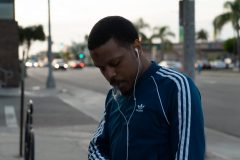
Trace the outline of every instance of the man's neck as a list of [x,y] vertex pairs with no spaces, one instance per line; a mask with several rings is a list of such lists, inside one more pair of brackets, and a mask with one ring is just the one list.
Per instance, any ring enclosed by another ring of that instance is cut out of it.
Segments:
[[138,78],[142,76],[147,69],[148,71],[149,66],[150,68],[151,62],[144,57],[145,58],[141,58],[141,64],[142,64],[140,69],[140,73],[138,77]]

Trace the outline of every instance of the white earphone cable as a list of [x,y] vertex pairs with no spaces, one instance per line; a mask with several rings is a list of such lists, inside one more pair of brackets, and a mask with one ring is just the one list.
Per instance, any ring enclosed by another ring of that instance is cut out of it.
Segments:
[[126,117],[120,109],[120,106],[117,100],[117,94],[113,93],[115,92],[112,93],[115,100],[118,106],[118,109],[121,114],[123,117],[126,123],[127,127],[127,147],[126,160],[128,160],[129,143],[129,124],[132,117],[136,108],[137,103],[136,100],[136,95],[135,93],[137,80],[139,75],[140,67],[141,64],[139,54],[137,49],[134,51],[136,51],[138,60],[138,66],[137,73],[135,78],[133,91],[134,101],[134,108],[128,120],[127,119]]

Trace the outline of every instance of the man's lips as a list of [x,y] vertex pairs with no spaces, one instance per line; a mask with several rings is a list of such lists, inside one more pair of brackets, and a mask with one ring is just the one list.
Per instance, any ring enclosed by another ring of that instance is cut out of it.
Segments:
[[110,83],[112,86],[115,86],[119,88],[123,85],[124,85],[125,81],[114,81]]

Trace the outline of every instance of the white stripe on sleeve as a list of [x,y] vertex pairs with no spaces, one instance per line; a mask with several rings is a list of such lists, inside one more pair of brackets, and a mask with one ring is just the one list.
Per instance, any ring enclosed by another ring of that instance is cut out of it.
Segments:
[[[191,101],[190,90],[188,82],[186,77],[179,73],[173,70],[168,69],[164,68],[162,68],[156,73],[164,77],[168,77],[169,78],[175,82],[178,88],[178,108],[179,128],[179,135],[180,145],[180,149],[176,155],[176,160],[178,157],[178,153],[179,155],[179,159],[182,160],[187,160],[188,158],[189,145],[190,137],[191,114]],[[182,91],[182,97],[183,103],[182,101],[183,107],[183,112],[182,114],[181,111],[181,89]],[[182,115],[183,113],[183,118],[182,120]],[[182,153],[185,152],[185,154]],[[181,128],[182,126],[182,130]],[[183,156],[184,154],[184,158]]]

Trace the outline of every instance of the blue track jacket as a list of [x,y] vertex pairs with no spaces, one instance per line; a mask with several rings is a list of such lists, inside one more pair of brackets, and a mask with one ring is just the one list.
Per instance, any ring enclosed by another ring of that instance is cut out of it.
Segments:
[[127,98],[120,95],[115,99],[110,89],[106,99],[104,116],[90,142],[88,160],[102,160],[106,159],[113,160],[204,160],[205,150],[204,123],[201,102],[201,97],[199,91],[190,78],[176,71],[159,66],[153,62],[149,68],[138,80],[136,86],[136,104],[133,97]]

